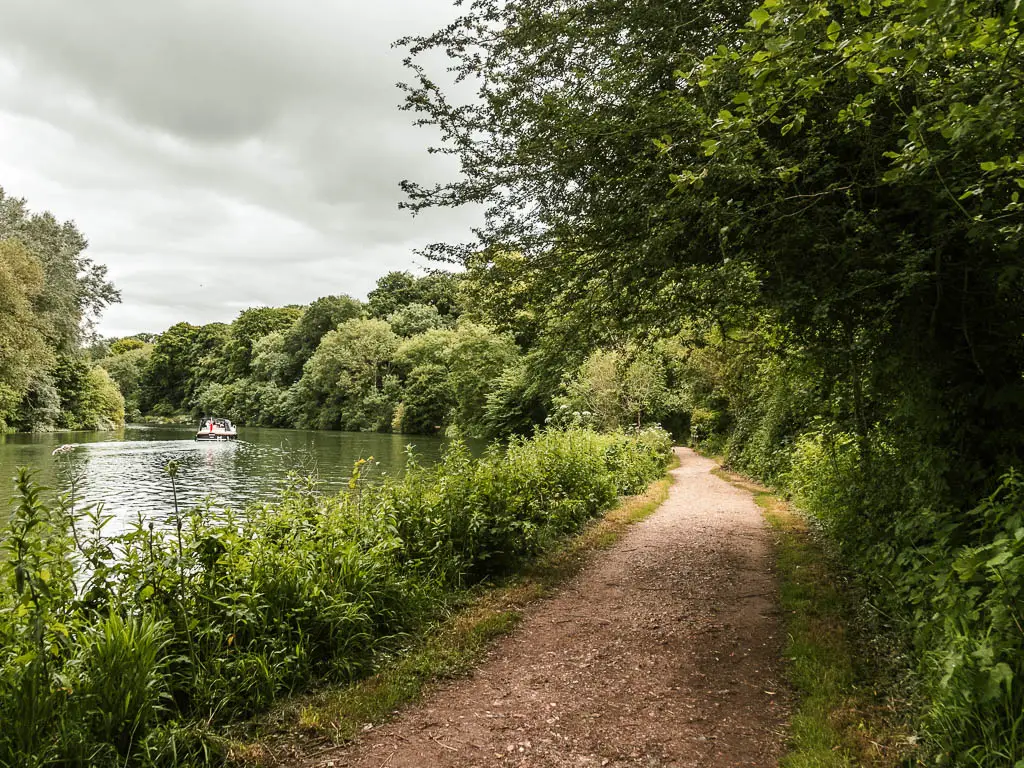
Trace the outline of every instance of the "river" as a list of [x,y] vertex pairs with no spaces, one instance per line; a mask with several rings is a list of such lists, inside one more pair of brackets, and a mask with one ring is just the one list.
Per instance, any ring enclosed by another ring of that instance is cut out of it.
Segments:
[[[210,498],[216,506],[239,508],[249,502],[273,499],[287,480],[290,472],[317,475],[325,491],[337,491],[349,481],[355,460],[372,456],[377,464],[369,474],[369,482],[383,473],[401,474],[406,462],[406,446],[411,444],[424,465],[439,459],[445,440],[422,436],[251,428],[240,428],[237,442],[194,442],[195,427],[155,427],[130,425],[118,431],[0,435],[0,521],[6,517],[16,468],[24,465],[39,469],[38,481],[52,488],[65,488],[67,471],[59,465],[65,461],[82,481],[77,493],[83,503],[103,502],[105,514],[114,515],[114,528],[141,515],[145,519],[164,519],[173,509],[172,486],[163,468],[171,459],[178,461],[177,489],[179,504],[186,508]],[[51,455],[54,449],[65,444],[76,446],[64,458]]]

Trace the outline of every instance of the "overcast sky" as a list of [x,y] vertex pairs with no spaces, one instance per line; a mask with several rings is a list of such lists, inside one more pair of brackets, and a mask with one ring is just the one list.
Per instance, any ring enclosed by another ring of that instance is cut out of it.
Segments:
[[400,179],[432,180],[448,176],[453,170],[425,151],[433,135],[410,125],[413,115],[399,111],[402,51],[390,48],[396,37],[438,29],[457,15],[451,0],[216,0],[89,0],[0,0],[0,184],[8,194],[27,198],[32,210],[48,209],[61,219],[73,219],[90,242],[89,256],[106,265],[124,300],[106,311],[99,330],[109,336],[161,330],[176,322],[228,321],[247,306],[305,303],[325,294],[346,293],[362,298],[384,271],[423,266],[413,250],[435,240],[465,240],[476,215],[466,211],[422,214],[415,218],[397,209]]

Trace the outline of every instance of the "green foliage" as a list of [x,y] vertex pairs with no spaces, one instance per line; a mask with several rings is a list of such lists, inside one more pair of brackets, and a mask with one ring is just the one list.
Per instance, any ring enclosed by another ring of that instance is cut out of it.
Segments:
[[356,300],[345,295],[320,297],[304,309],[297,321],[284,333],[283,350],[288,360],[287,368],[280,372],[282,381],[297,381],[301,376],[303,367],[315,351],[324,335],[346,321],[360,317],[362,313],[362,305]]
[[388,315],[387,320],[397,334],[401,336],[408,337],[424,333],[429,330],[446,327],[448,323],[433,305],[417,304],[413,303],[400,308]]
[[88,365],[68,362],[78,359],[83,343],[89,340],[93,322],[105,305],[120,300],[117,292],[105,278],[106,270],[83,255],[87,242],[71,222],[59,223],[50,213],[30,214],[24,199],[8,197],[0,187],[0,432],[11,430],[47,430],[63,423],[109,425],[117,422],[119,409],[101,374],[87,374]]
[[422,305],[433,306],[441,316],[457,318],[460,313],[457,291],[460,277],[454,273],[438,272],[419,277],[407,272],[394,271],[387,274],[378,279],[375,289],[369,292],[366,308],[371,317],[383,319],[402,309],[411,305]]
[[[349,492],[325,497],[298,480],[277,501],[242,511],[176,510],[165,522],[138,522],[123,533],[106,536],[102,509],[76,507],[72,492],[50,509],[27,470],[18,475],[16,502],[0,536],[0,733],[0,766],[149,766],[220,763],[223,758],[211,728],[265,709],[274,700],[314,681],[347,681],[363,676],[408,633],[442,613],[447,600],[468,584],[508,572],[612,505],[618,494],[637,492],[662,473],[671,448],[667,434],[649,431],[635,437],[575,431],[541,433],[475,461],[456,443],[439,466],[425,470],[411,456],[407,474],[369,485],[360,480],[367,463],[357,462]],[[169,464],[169,483],[182,470]]]
[[13,240],[0,240],[0,392],[4,393],[0,398],[0,432],[4,432],[12,425],[18,404],[34,378],[48,369],[54,361],[53,351],[48,347],[40,319],[34,311],[33,303],[43,292],[44,275],[41,265],[20,242]]
[[50,213],[35,214],[30,212],[24,199],[9,197],[0,187],[0,241],[18,241],[41,264],[45,277],[41,292],[34,298],[33,308],[48,343],[55,352],[69,354],[75,352],[103,308],[120,300],[119,294],[106,279],[106,267],[95,263],[83,254],[88,242],[71,221],[61,223]]
[[126,416],[130,420],[141,416],[141,403],[143,382],[149,371],[149,366],[154,346],[143,342],[119,347],[122,341],[138,342],[136,339],[126,339],[115,342],[111,346],[111,355],[100,360],[97,364],[107,371],[116,384],[124,399]]
[[286,331],[295,325],[303,311],[297,307],[282,307],[278,308],[259,307],[243,310],[231,325],[226,351],[226,374],[231,377],[240,377],[249,375],[255,344],[263,337],[275,331]]
[[398,348],[398,338],[385,320],[355,319],[347,321],[326,335],[305,367],[303,377],[298,386],[304,398],[304,423],[321,429],[382,430],[390,426],[397,399],[397,381],[391,372],[391,365]]

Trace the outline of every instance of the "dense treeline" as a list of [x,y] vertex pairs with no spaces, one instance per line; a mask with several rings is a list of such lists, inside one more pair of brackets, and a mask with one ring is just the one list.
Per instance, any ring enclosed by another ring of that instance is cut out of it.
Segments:
[[119,391],[105,371],[92,365],[81,345],[90,338],[91,323],[105,306],[120,299],[106,276],[106,269],[83,255],[88,244],[72,222],[61,223],[49,213],[31,214],[25,200],[8,196],[0,187],[0,432],[63,429],[86,429],[109,428],[124,422],[124,405]]
[[505,287],[492,284],[494,273],[472,269],[462,274],[436,273],[418,277],[401,271],[383,275],[365,303],[343,295],[324,297],[305,307],[253,308],[243,311],[233,323],[195,326],[183,322],[146,341],[137,337],[108,341],[92,350],[123,392],[130,418],[142,415],[216,414],[246,425],[423,433],[451,432],[474,437],[503,437],[527,433],[546,422],[587,424],[604,430],[669,420],[679,411],[672,384],[679,347],[664,343],[641,347],[624,341],[591,353],[580,339],[563,349],[551,345],[544,354],[540,340],[547,332],[536,310],[529,319],[511,317],[500,308]]
[[368,467],[357,463],[349,493],[326,496],[302,481],[285,490],[279,500],[240,511],[176,510],[166,527],[141,520],[119,536],[102,535],[102,510],[76,508],[70,493],[49,507],[26,469],[18,476],[16,505],[0,536],[4,546],[0,569],[0,765],[24,768],[51,766],[162,766],[223,764],[225,739],[216,735],[221,725],[264,709],[270,702],[314,681],[349,681],[366,673],[385,652],[395,653],[410,633],[445,612],[470,585],[507,573],[611,506],[620,494],[638,493],[663,472],[672,443],[662,430],[608,436],[580,429],[541,433],[477,460],[457,442],[437,467],[423,469],[412,456],[405,476],[365,485],[361,476]]
[[[441,130],[442,146],[464,169],[460,180],[432,188],[406,182],[410,208],[486,203],[489,215],[477,242],[431,249],[482,274],[478,283],[503,287],[483,299],[517,336],[537,342],[505,382],[522,409],[535,402],[558,351],[600,347],[607,338],[630,333],[666,336],[684,348],[675,395],[696,439],[727,448],[731,462],[788,490],[824,521],[882,617],[905,639],[914,667],[928,758],[953,765],[1020,766],[1024,752],[1024,498],[1018,473],[1024,444],[1024,156],[1019,155],[1024,106],[1023,10],[1019,3],[967,0],[766,0],[758,7],[732,0],[611,3],[598,0],[474,0],[462,19],[432,36],[406,40],[412,74],[406,107]],[[423,68],[435,53],[445,56],[463,86],[446,93],[444,79]],[[477,100],[461,103],[468,82],[478,84]]]

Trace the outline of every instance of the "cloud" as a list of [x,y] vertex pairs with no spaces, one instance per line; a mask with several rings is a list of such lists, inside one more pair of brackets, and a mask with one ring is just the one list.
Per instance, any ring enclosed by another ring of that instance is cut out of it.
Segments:
[[90,257],[106,265],[123,295],[123,304],[107,311],[100,330],[111,335],[162,329],[176,321],[227,321],[246,305],[304,303],[327,293],[365,294],[384,271],[413,267],[413,250],[437,239],[464,240],[479,211],[435,211],[413,218],[397,209],[401,178],[428,180],[450,177],[456,169],[425,149],[435,136],[410,125],[411,115],[398,110],[402,52],[391,48],[394,38],[441,27],[457,13],[450,0],[403,0],[284,3],[252,0],[69,3],[52,0],[18,0],[6,5],[0,36],[0,182],[9,193],[28,198],[30,206],[76,222],[91,242]]

